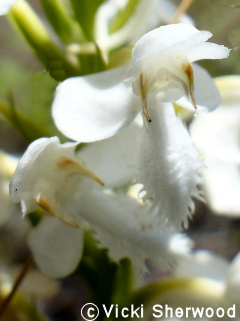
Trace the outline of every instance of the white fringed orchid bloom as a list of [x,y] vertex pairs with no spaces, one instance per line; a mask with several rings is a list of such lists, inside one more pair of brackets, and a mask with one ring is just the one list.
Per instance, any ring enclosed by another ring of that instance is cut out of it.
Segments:
[[[156,215],[156,223],[160,226],[163,224],[175,231],[188,226],[188,219],[194,211],[194,205],[192,197],[198,198],[201,197],[198,187],[202,182],[201,178],[198,174],[198,170],[202,167],[198,153],[195,149],[188,132],[181,119],[176,116],[171,104],[165,103],[159,108],[153,108],[154,121],[147,127],[139,121],[134,122],[124,130],[113,137],[102,141],[86,145],[79,152],[79,157],[85,161],[90,169],[95,171],[98,176],[109,186],[117,186],[126,184],[134,180],[143,185],[142,189],[145,190],[144,200],[150,198],[150,203]],[[94,157],[97,153],[98,157]]]
[[25,215],[39,206],[53,216],[45,216],[37,227],[30,234],[29,243],[38,265],[47,275],[55,277],[62,277],[72,272],[81,258],[83,242],[83,231],[82,224],[86,221],[95,232],[101,246],[108,249],[111,257],[116,260],[128,256],[132,261],[135,268],[141,271],[145,270],[144,262],[148,258],[152,260],[157,264],[170,264],[176,260],[180,254],[188,249],[188,243],[183,236],[172,234],[163,224],[161,228],[155,225],[155,218],[148,206],[143,206],[129,196],[114,194],[110,195],[106,193],[101,185],[101,181],[89,170],[85,168],[81,161],[74,155],[75,143],[60,144],[57,137],[40,139],[31,144],[19,163],[10,185],[10,195],[14,202],[21,202],[22,211]]
[[240,173],[239,169],[240,161],[240,138],[239,134],[240,130],[240,122],[239,124],[240,112],[239,104],[240,96],[240,76],[224,76],[216,79],[216,83],[220,90],[222,102],[221,106],[211,113],[199,113],[199,115],[192,123],[190,129],[192,137],[197,147],[202,155],[206,166],[200,170],[204,178],[204,183],[203,187],[207,201],[215,213],[236,216],[240,216],[240,200],[239,196],[240,190]]
[[8,13],[9,9],[19,0],[1,0],[0,3],[0,15],[4,15]]
[[[87,76],[70,78],[60,84],[56,92],[52,108],[53,118],[59,130],[71,139],[82,142],[91,142],[112,136],[128,125],[138,113],[141,105],[146,120],[151,122],[151,99],[157,100],[159,106],[163,102],[173,102],[184,96],[188,96],[194,106],[198,104],[212,108],[216,107],[219,102],[215,87],[213,92],[209,92],[209,88],[213,88],[212,82],[209,76],[198,68],[193,69],[192,62],[203,59],[221,59],[227,57],[230,49],[206,41],[211,37],[211,33],[206,31],[200,31],[188,24],[176,24],[161,27],[151,31],[138,40],[133,49],[131,69],[129,72],[130,66],[123,66],[119,68]],[[197,96],[197,86],[196,90],[196,99],[194,92],[194,78],[199,80],[202,84],[204,95]]]

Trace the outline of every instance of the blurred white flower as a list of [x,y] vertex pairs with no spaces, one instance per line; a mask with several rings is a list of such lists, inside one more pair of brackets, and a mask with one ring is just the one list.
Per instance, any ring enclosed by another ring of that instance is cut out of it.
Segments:
[[216,79],[216,83],[220,91],[222,103],[216,110],[210,113],[199,113],[198,117],[193,120],[190,129],[191,135],[197,148],[200,152],[204,160],[206,166],[201,169],[201,173],[204,177],[204,183],[203,187],[206,198],[213,211],[219,214],[238,216],[240,215],[240,172],[239,168],[240,162],[240,124],[239,120],[240,116],[240,109],[239,105],[240,95],[240,76],[224,76]]
[[31,144],[19,163],[10,185],[10,194],[13,202],[21,202],[22,211],[25,215],[40,205],[47,213],[60,219],[46,216],[30,234],[29,243],[38,265],[47,275],[55,277],[62,277],[72,272],[81,258],[83,245],[83,225],[85,221],[94,231],[101,247],[107,248],[111,257],[116,260],[125,257],[129,257],[138,271],[146,271],[145,262],[147,258],[152,260],[157,264],[168,266],[178,259],[179,255],[186,252],[189,247],[188,241],[184,236],[171,233],[164,224],[160,227],[155,224],[155,217],[148,205],[143,206],[129,196],[105,192],[104,188],[99,184],[100,180],[89,170],[83,165],[79,158],[74,155],[75,143],[60,144],[57,137],[40,139]]
[[0,202],[1,206],[0,213],[0,225],[3,225],[10,217],[13,213],[14,211],[14,207],[10,199],[9,194],[9,181],[17,165],[18,159],[2,151],[0,151]]
[[[168,306],[173,309],[173,317],[171,320],[176,320],[180,318],[175,318],[174,311],[180,307],[184,312],[187,311],[188,316],[184,313],[180,320],[202,320],[206,321],[210,319],[204,314],[207,308],[213,309],[214,313],[210,320],[220,320],[215,311],[220,308],[219,315],[224,314],[223,320],[228,319],[226,311],[230,308],[229,314],[236,315],[235,321],[240,315],[239,305],[240,301],[239,281],[240,259],[240,253],[234,258],[232,262],[229,262],[224,258],[205,250],[199,250],[180,258],[172,276],[159,282],[159,285],[163,288],[162,292],[157,299],[157,302],[164,306],[164,302],[167,302]],[[197,309],[204,311],[202,317],[198,314],[194,315],[190,312]],[[168,318],[161,318],[158,320],[169,320]],[[188,311],[185,309],[189,307]]]
[[19,0],[1,0],[0,3],[0,15],[4,15],[8,13],[9,9]]
[[[127,20],[118,30],[111,32],[111,27],[112,23],[117,16],[120,15],[128,4],[128,1],[120,0],[109,0],[102,3],[97,10],[95,18],[94,31],[94,39],[104,53],[108,53],[112,49],[128,44],[133,44],[145,33],[163,24],[169,23],[173,17],[177,9],[177,7],[169,0],[143,0],[139,1],[134,10]],[[193,24],[193,21],[189,16],[183,15],[180,20],[180,22]]]
[[[184,96],[188,96],[194,106],[198,103],[211,109],[217,106],[219,102],[217,90],[213,87],[211,77],[199,67],[192,68],[191,62],[203,59],[221,59],[228,56],[230,50],[225,47],[212,43],[206,42],[212,34],[206,31],[200,31],[188,24],[174,24],[160,27],[151,31],[138,40],[133,49],[131,71],[129,65],[95,74],[79,77],[70,78],[63,82],[57,89],[52,108],[52,114],[56,125],[63,134],[74,140],[82,142],[91,142],[112,136],[128,125],[135,117],[139,111],[141,103],[143,112],[147,121],[151,121],[150,110],[163,102],[173,102]],[[210,93],[198,96],[196,101],[194,91],[194,78],[200,78],[202,83],[201,92],[207,92],[211,89]],[[155,102],[152,107],[151,99]]]
[[[215,306],[218,307],[222,304],[229,305],[236,304],[236,309],[240,317],[240,311],[239,307],[240,299],[240,293],[239,289],[240,281],[240,253],[237,254],[234,259],[230,262],[224,258],[205,250],[199,250],[191,254],[180,260],[174,272],[175,277],[180,278],[196,278],[206,281],[206,286],[209,280],[209,287],[205,287],[206,293],[206,298],[212,291],[212,297],[215,302]],[[204,287],[203,290],[203,298],[204,296]],[[206,303],[211,303],[206,301]]]

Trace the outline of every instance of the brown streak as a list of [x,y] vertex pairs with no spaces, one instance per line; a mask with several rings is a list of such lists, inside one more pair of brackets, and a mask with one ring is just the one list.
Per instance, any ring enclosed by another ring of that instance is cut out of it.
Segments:
[[151,117],[148,111],[147,106],[145,94],[144,90],[143,73],[141,73],[140,75],[140,79],[141,95],[142,100],[143,108],[142,106],[143,110],[143,113],[147,121],[150,122],[152,121]]
[[4,299],[0,308],[0,318],[1,318],[12,300],[18,289],[25,277],[28,272],[32,266],[34,262],[34,260],[33,256],[30,256],[26,261],[20,272],[15,281],[11,291],[8,295],[5,300]]
[[182,0],[182,1],[177,10],[173,18],[170,22],[170,24],[173,24],[178,23],[179,20],[184,13],[186,13],[191,4],[192,4],[193,0]]

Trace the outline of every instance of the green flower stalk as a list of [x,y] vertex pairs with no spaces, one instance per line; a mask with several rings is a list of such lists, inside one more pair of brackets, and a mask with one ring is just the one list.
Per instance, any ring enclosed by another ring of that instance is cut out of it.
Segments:
[[64,43],[70,44],[75,42],[79,42],[86,41],[84,37],[80,26],[74,18],[70,14],[68,9],[62,1],[56,0],[41,0],[42,6],[46,14],[48,19],[55,31]]
[[60,50],[54,42],[49,33],[38,17],[29,5],[24,1],[20,0],[13,6],[9,12],[9,16],[11,21],[18,29],[23,36],[33,49],[40,60],[44,63],[46,67],[49,71],[52,77],[59,81],[61,81],[71,76],[78,75],[81,73],[81,70],[79,62],[75,56]]

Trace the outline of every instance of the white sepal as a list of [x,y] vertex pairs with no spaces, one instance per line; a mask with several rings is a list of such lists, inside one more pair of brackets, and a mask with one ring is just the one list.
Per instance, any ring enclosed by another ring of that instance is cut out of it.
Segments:
[[132,59],[134,64],[148,58],[156,56],[160,54],[174,50],[179,51],[186,55],[187,59],[192,62],[202,59],[217,59],[226,58],[228,55],[230,50],[225,47],[210,43],[204,44],[212,35],[209,31],[200,31],[191,25],[180,23],[160,27],[147,33],[137,41],[133,49],[133,54]]

